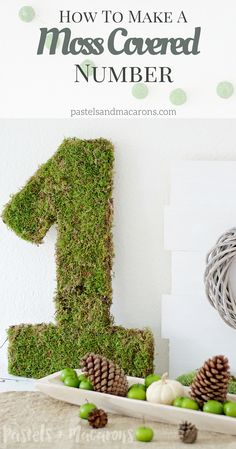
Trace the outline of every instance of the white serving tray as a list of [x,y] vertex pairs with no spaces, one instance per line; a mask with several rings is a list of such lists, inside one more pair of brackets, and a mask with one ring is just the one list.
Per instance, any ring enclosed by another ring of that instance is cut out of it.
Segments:
[[[198,429],[234,435],[236,435],[236,419],[222,415],[209,414],[204,412],[169,406],[158,404],[153,404],[145,401],[137,400],[86,390],[64,386],[60,378],[60,372],[58,372],[40,379],[36,381],[36,386],[38,390],[50,396],[55,399],[70,403],[76,405],[80,405],[87,401],[92,402],[99,408],[103,408],[108,412],[127,416],[173,424],[178,424],[184,420],[190,421],[196,425]],[[128,377],[129,386],[135,383],[143,383],[144,379],[133,377]],[[236,395],[228,395],[228,399],[236,402]],[[186,397],[190,389],[186,388]],[[80,370],[76,370],[78,374],[82,374]]]

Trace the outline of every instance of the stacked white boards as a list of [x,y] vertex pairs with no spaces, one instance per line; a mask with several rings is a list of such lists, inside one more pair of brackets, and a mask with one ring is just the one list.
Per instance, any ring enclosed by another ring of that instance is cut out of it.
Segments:
[[[165,209],[165,249],[171,252],[171,275],[172,281],[171,294],[163,296],[162,307],[162,336],[169,339],[170,347],[170,373],[172,377],[187,371],[200,367],[206,358],[218,354],[225,354],[229,358],[232,371],[236,373],[236,331],[225,324],[216,311],[209,303],[206,297],[203,278],[205,267],[206,254],[216,242],[220,235],[229,229],[236,226],[236,161],[183,161],[173,164],[171,171],[170,203]],[[231,267],[231,279],[233,291],[236,295],[236,261]]]

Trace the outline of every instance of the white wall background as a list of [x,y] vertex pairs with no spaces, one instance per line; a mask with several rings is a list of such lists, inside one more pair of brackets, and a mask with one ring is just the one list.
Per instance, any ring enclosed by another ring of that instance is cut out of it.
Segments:
[[[235,121],[227,120],[174,120],[170,121],[94,120],[87,120],[82,121],[60,120],[1,120],[0,125],[0,150],[1,154],[0,175],[0,201],[1,207],[8,201],[10,193],[15,193],[25,182],[38,166],[49,158],[65,136],[77,136],[83,138],[91,138],[101,136],[111,139],[116,146],[114,239],[116,256],[114,266],[115,270],[113,312],[117,323],[127,326],[138,327],[151,326],[156,339],[156,359],[158,372],[166,369],[168,361],[168,343],[161,339],[161,298],[163,293],[169,294],[171,290],[170,273],[170,254],[164,250],[164,207],[169,201],[170,166],[175,160],[182,159],[196,160],[236,159],[235,132]],[[45,239],[44,245],[37,247],[20,239],[0,222],[0,277],[1,299],[0,322],[0,344],[5,338],[5,330],[10,324],[22,323],[34,323],[53,320],[54,310],[52,298],[55,287],[55,274],[54,251],[56,232],[53,228]],[[0,372],[6,371],[6,344],[0,351]],[[228,330],[226,326],[222,326],[222,342]],[[176,308],[169,308],[169,314],[176,313]],[[208,348],[211,353],[211,342],[209,337]],[[193,350],[197,340],[192,340]],[[212,317],[216,313],[212,310]],[[204,337],[200,333],[198,338]]]

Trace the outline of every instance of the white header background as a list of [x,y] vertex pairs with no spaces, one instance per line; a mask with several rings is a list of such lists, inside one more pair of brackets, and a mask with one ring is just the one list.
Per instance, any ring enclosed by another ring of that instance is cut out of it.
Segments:
[[[30,0],[26,3],[34,8],[36,15],[33,21],[29,23],[22,22],[18,16],[18,11],[25,3],[19,0],[2,0],[0,19],[0,50],[1,58],[0,81],[0,117],[9,118],[41,117],[62,118],[70,116],[70,110],[87,107],[106,108],[110,107],[139,108],[173,108],[169,100],[170,91],[180,87],[186,91],[188,98],[186,104],[177,107],[177,117],[195,118],[236,117],[236,93],[227,100],[219,98],[216,93],[216,85],[221,81],[235,82],[236,64],[235,52],[236,32],[235,22],[236,5],[234,0],[227,0],[223,2],[196,2],[192,0],[173,1],[150,1],[145,3],[140,0],[130,0],[128,4],[122,2],[103,0],[99,2],[92,0],[80,1],[56,0],[49,2],[45,0]],[[96,84],[92,81],[79,83],[75,83],[75,64],[79,64],[88,57],[81,55],[49,55],[47,48],[44,55],[36,55],[40,34],[40,27],[56,27],[60,29],[66,26],[71,27],[73,37],[98,36],[106,38],[112,30],[120,26],[128,29],[129,37],[193,37],[195,27],[201,27],[200,54],[196,56],[179,55],[153,56],[148,55],[116,56],[110,55],[107,50],[100,56],[88,56],[96,65],[120,67],[125,66],[171,66],[175,83],[169,84],[149,83],[149,96],[141,101],[135,98],[131,94],[132,83]],[[155,24],[127,24],[126,19],[120,24],[104,24],[100,12],[103,9],[123,11],[125,19],[129,10],[147,12],[152,16],[152,11],[172,11],[175,21],[182,9],[189,23]],[[73,11],[99,11],[98,17],[95,23],[59,24],[59,10],[69,10]]]

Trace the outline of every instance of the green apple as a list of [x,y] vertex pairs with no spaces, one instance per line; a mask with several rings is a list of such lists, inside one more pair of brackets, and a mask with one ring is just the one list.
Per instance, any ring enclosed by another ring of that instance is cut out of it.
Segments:
[[78,378],[79,377],[71,376],[67,376],[64,381],[64,385],[70,387],[78,388],[80,384]]
[[88,390],[93,390],[93,386],[91,382],[87,379],[88,380],[82,380],[79,385],[80,390],[81,389]]
[[132,385],[129,387],[129,391],[131,388],[140,388],[145,391],[146,391],[145,385],[143,384],[137,383]]
[[172,404],[173,406],[178,407],[182,407],[182,403],[185,398],[183,397],[176,397]]
[[77,374],[75,370],[71,368],[66,368],[62,370],[60,374],[60,380],[64,382],[65,378],[69,376],[73,376],[78,378]]
[[153,430],[149,427],[141,426],[142,427],[138,427],[135,431],[135,438],[137,441],[144,442],[151,442],[153,438],[154,434]]
[[236,417],[236,402],[232,402],[228,401],[224,404],[224,411],[225,415],[229,416],[230,417]]
[[156,374],[151,374],[145,377],[145,387],[148,388],[152,383],[160,380],[161,378],[162,377]]
[[223,403],[223,407],[224,406],[232,401],[227,400]]
[[146,393],[144,389],[136,386],[134,386],[130,388],[127,394],[127,397],[131,399],[144,400],[146,400]]
[[203,407],[203,412],[215,414],[223,414],[224,412],[224,407],[222,403],[218,401],[214,400],[210,400],[206,402]]
[[78,378],[80,382],[85,380],[89,380],[88,379],[85,375],[86,374],[80,374],[78,377]]
[[84,419],[88,419],[90,412],[96,409],[97,409],[96,405],[92,403],[86,402],[88,403],[83,404],[80,408],[79,413],[80,418]]
[[188,397],[184,398],[183,398],[181,407],[184,408],[195,410],[199,410],[199,406],[197,402],[194,400],[190,398],[186,398]]

